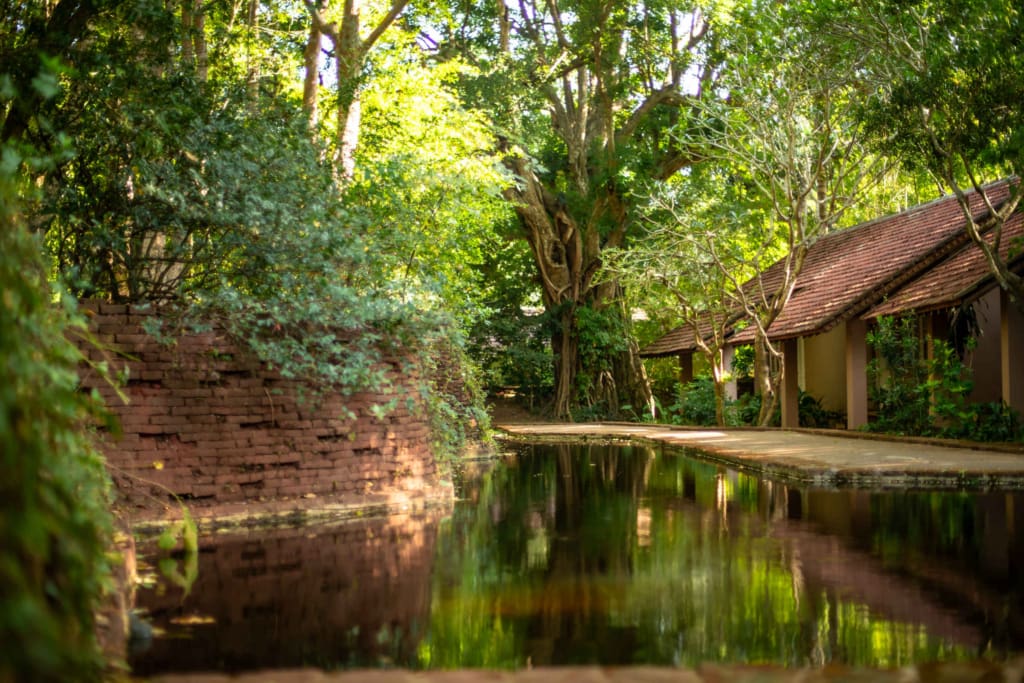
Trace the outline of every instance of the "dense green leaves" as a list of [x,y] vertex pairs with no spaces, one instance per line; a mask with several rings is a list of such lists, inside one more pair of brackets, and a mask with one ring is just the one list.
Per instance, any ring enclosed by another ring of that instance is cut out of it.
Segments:
[[[96,401],[78,391],[78,364],[83,358],[71,339],[85,334],[86,324],[69,299],[47,283],[40,245],[23,225],[18,200],[23,181],[10,164],[0,168],[0,418],[0,614],[0,680],[64,681],[98,679],[102,665],[93,634],[94,615],[107,575],[106,553],[111,531],[107,499],[109,481],[102,458],[94,447],[87,426],[96,422],[100,407]],[[0,146],[5,158],[10,160],[11,147]]]

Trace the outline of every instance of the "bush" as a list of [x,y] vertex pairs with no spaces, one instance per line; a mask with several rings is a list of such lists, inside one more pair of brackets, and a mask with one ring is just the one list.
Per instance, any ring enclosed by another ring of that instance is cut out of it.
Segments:
[[714,381],[709,377],[699,377],[687,384],[682,390],[678,412],[681,423],[686,424],[705,426],[716,426],[716,413],[714,387]]
[[[94,639],[94,613],[110,571],[105,556],[112,528],[108,504],[109,481],[102,458],[93,445],[86,427],[99,416],[99,401],[79,392],[77,371],[81,355],[67,335],[87,329],[73,304],[53,305],[56,294],[47,283],[40,245],[19,222],[14,204],[17,192],[12,164],[0,164],[0,315],[0,473],[0,653],[0,681],[58,681],[99,679],[103,662]],[[13,150],[0,148],[5,162],[10,161]]]
[[932,340],[933,355],[930,359],[921,354],[921,343],[917,333],[917,321],[914,317],[894,318],[884,317],[879,320],[878,328],[867,336],[867,341],[878,356],[868,364],[869,394],[878,412],[878,418],[867,427],[872,431],[911,435],[935,436],[981,441],[1003,441],[1020,440],[1023,435],[1019,415],[1011,408],[1000,403],[970,404],[967,398],[972,388],[969,368],[962,364],[953,346],[944,340]]
[[799,423],[800,427],[817,428],[830,428],[835,427],[837,423],[843,419],[843,413],[826,409],[821,399],[800,389],[798,402],[799,414]]

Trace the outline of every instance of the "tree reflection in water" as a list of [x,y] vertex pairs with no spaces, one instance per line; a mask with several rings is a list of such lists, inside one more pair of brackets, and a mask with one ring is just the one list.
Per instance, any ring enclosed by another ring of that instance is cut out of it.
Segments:
[[139,604],[156,627],[167,632],[130,658],[136,674],[212,669],[237,670],[315,665],[327,668],[398,666],[413,668],[493,667],[502,668],[580,663],[686,665],[710,662],[816,666],[831,663],[878,667],[981,658],[1000,660],[1024,649],[1024,493],[816,490],[754,477],[675,452],[638,446],[521,446],[516,454],[466,478],[452,516],[439,521],[442,512],[350,521],[341,524],[201,537],[198,580],[187,596],[171,585],[139,592]]
[[545,445],[520,447],[518,455],[465,484],[465,498],[439,532],[430,622],[414,665],[427,668],[639,663],[693,665],[708,661],[814,666],[832,663],[879,667],[986,657],[1000,659],[1024,647],[1024,594],[1021,495],[1017,493],[891,492],[801,489],[743,474],[675,453],[642,447]]

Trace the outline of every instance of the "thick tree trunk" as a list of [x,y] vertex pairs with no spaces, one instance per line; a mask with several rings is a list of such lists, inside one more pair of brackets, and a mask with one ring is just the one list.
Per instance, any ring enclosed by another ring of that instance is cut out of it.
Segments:
[[610,321],[618,329],[629,330],[628,312],[621,307],[622,290],[614,281],[596,286],[591,282],[600,265],[601,243],[597,229],[586,225],[571,214],[563,199],[545,187],[522,156],[508,156],[506,163],[522,182],[506,191],[506,196],[514,203],[540,275],[544,303],[547,310],[555,315],[560,325],[552,334],[552,349],[554,356],[555,397],[552,408],[555,418],[571,419],[573,411],[582,405],[604,405],[608,414],[617,415],[623,404],[629,404],[636,411],[647,411],[651,403],[651,394],[636,345],[626,336],[625,349],[609,350],[600,358],[600,349],[586,349],[596,364],[585,368],[580,353],[579,312],[584,308],[598,310],[610,316],[624,316],[620,321]]
[[552,349],[554,361],[555,393],[552,410],[554,416],[562,418],[571,418],[576,402],[576,394],[575,390],[579,361],[578,334],[574,307],[566,307],[561,315],[559,328],[552,334]]

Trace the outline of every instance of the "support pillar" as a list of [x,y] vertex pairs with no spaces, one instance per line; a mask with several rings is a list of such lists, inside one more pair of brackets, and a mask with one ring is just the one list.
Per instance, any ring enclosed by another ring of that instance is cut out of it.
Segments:
[[868,424],[867,351],[866,335],[867,327],[867,322],[858,318],[854,318],[846,322],[846,351],[845,355],[846,373],[846,396],[847,428],[853,430]]
[[1005,290],[1001,290],[1000,295],[1001,323],[1000,327],[1001,385],[1001,396],[1004,403],[1024,414],[1024,314],[1013,303]]
[[684,386],[693,381],[694,377],[693,356],[693,351],[688,352],[681,352],[678,354],[679,368],[679,382]]
[[726,346],[722,349],[723,365],[724,369],[730,379],[724,384],[724,394],[726,399],[732,401],[737,400],[738,395],[738,391],[736,379],[732,374],[732,365],[735,354],[735,348],[732,346]]
[[781,427],[786,428],[799,428],[799,402],[798,339],[788,339],[783,341],[783,348],[781,394],[780,400],[781,406]]

